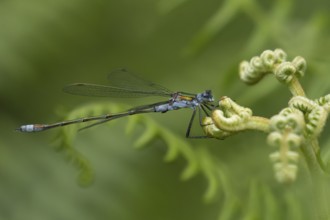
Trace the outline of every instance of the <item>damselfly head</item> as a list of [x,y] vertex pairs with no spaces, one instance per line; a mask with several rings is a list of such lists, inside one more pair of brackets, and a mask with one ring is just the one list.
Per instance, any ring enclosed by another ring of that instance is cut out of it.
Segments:
[[206,90],[202,93],[200,93],[197,95],[197,99],[201,101],[202,102],[213,102],[214,100],[212,93],[212,91],[210,90]]

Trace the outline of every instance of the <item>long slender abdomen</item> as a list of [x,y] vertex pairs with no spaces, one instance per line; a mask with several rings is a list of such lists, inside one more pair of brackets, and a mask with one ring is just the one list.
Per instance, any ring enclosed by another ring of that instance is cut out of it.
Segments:
[[16,129],[17,131],[30,133],[33,132],[39,132],[47,129],[47,125],[39,124],[32,124],[28,125],[23,125]]

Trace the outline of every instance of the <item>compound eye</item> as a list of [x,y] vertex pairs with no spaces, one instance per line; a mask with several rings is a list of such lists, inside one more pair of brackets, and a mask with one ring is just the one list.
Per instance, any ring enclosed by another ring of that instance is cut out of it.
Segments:
[[207,92],[204,92],[203,96],[204,94],[204,97],[211,97],[212,96],[210,91],[205,91]]

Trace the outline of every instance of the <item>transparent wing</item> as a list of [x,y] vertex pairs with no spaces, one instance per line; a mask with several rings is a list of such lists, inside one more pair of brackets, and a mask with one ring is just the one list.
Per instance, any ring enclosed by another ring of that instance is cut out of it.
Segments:
[[113,71],[108,75],[109,85],[118,88],[124,88],[128,90],[136,91],[140,91],[159,94],[173,94],[173,92],[166,88],[162,86],[152,82],[148,81],[129,71],[127,69],[121,68],[122,69],[117,69]]
[[117,69],[109,74],[108,78],[109,82],[109,85],[101,85],[85,83],[77,83],[68,85],[63,88],[64,92],[76,95],[90,96],[105,97],[112,97],[133,98],[151,96],[163,96],[167,97],[172,96],[173,92],[160,85],[151,82],[143,79],[136,75],[130,72],[125,69]]
[[120,88],[110,86],[93,84],[83,83],[75,83],[77,84],[72,84],[68,85],[63,88],[63,91],[70,94],[86,96],[107,97],[133,98],[143,97],[150,96],[163,96],[168,97],[171,95],[170,94],[158,91],[150,92],[152,91],[135,90]]

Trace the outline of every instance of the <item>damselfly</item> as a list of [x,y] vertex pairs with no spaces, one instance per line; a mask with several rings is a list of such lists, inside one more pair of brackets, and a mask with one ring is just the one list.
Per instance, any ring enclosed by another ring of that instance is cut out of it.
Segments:
[[186,108],[192,109],[193,111],[186,133],[186,137],[194,138],[203,136],[190,137],[190,132],[197,110],[199,114],[200,125],[202,125],[202,111],[206,114],[214,108],[214,99],[210,90],[205,90],[204,92],[195,94],[183,92],[173,92],[160,85],[147,81],[132,73],[124,69],[119,69],[110,73],[108,77],[109,83],[108,85],[101,85],[85,83],[77,83],[66,86],[63,90],[68,93],[78,95],[104,97],[137,97],[156,96],[169,97],[168,100],[146,105],[144,105],[129,109],[127,111],[114,114],[108,114],[81,118],[49,124],[35,124],[23,125],[16,129],[17,130],[23,132],[39,132],[58,127],[79,123],[94,121],[94,123],[82,128],[85,129],[96,125],[127,116],[138,114],[154,112],[159,112],[164,113],[168,111]]

